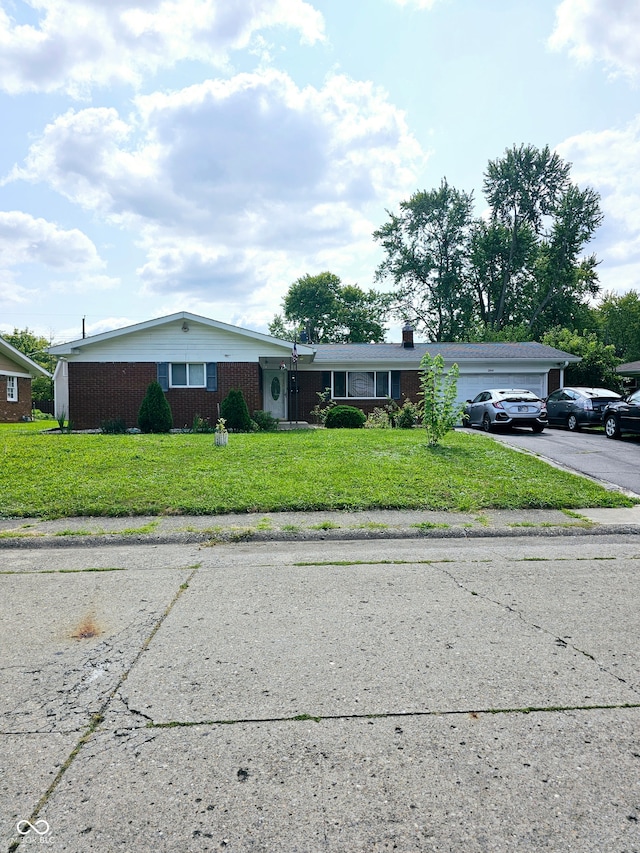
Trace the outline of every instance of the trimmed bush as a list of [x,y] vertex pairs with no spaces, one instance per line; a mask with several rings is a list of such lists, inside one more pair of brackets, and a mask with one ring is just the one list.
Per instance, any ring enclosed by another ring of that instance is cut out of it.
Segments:
[[418,406],[406,399],[402,407],[401,407],[396,415],[395,421],[396,427],[403,429],[411,429],[419,423],[419,413]]
[[168,433],[173,425],[173,418],[170,406],[158,381],[154,381],[149,384],[138,413],[138,426],[143,433]]
[[326,428],[362,428],[366,421],[366,417],[363,411],[355,407],[343,405],[337,405],[330,410],[327,414],[325,424]]
[[251,420],[246,402],[242,391],[238,389],[231,389],[220,405],[220,417],[224,419],[228,430],[236,432],[252,432]]
[[256,410],[253,414],[253,421],[257,424],[259,431],[264,431],[269,432],[278,430],[279,422],[277,418],[276,418],[268,412],[261,410]]
[[103,434],[108,434],[112,435],[119,434],[125,434],[127,431],[126,423],[124,419],[120,418],[105,419],[101,422],[100,427]]

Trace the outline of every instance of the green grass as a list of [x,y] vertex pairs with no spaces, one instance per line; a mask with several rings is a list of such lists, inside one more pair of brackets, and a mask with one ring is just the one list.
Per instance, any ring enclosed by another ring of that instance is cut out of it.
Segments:
[[4,433],[8,433],[12,435],[38,433],[44,430],[54,429],[58,429],[58,424],[56,420],[52,419],[47,419],[21,423],[0,423],[0,438]]
[[40,434],[28,424],[0,431],[0,517],[130,516],[165,514],[205,514],[299,510],[351,510],[373,508],[401,508],[474,512],[490,508],[571,508],[632,505],[631,501],[619,493],[608,491],[586,479],[552,468],[533,456],[516,452],[484,436],[451,432],[437,448],[428,448],[422,430],[317,430],[230,436],[228,448],[216,448],[209,434],[146,435]]

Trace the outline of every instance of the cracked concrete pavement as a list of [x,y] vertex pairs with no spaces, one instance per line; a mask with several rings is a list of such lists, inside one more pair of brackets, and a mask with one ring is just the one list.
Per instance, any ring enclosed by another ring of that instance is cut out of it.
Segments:
[[517,535],[461,538],[331,539],[303,541],[124,543],[61,548],[33,542],[0,549],[0,693],[0,804],[2,849],[24,851],[46,841],[48,850],[78,851],[363,851],[640,851],[640,539],[614,524],[605,529],[581,527],[572,535]]

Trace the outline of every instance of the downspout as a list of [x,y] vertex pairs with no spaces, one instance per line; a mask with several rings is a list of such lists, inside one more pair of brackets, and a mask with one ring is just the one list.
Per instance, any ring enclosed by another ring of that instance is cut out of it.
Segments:
[[560,366],[560,388],[564,388],[564,372],[569,363],[570,362],[566,361]]

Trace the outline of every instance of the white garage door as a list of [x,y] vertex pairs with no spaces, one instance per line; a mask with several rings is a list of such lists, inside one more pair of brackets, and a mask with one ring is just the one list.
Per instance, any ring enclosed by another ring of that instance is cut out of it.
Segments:
[[492,388],[502,388],[506,389],[513,388],[530,390],[542,398],[546,397],[546,373],[493,373],[489,374],[485,372],[481,374],[463,374],[459,376],[457,387],[457,399],[461,402],[472,399],[481,391]]

